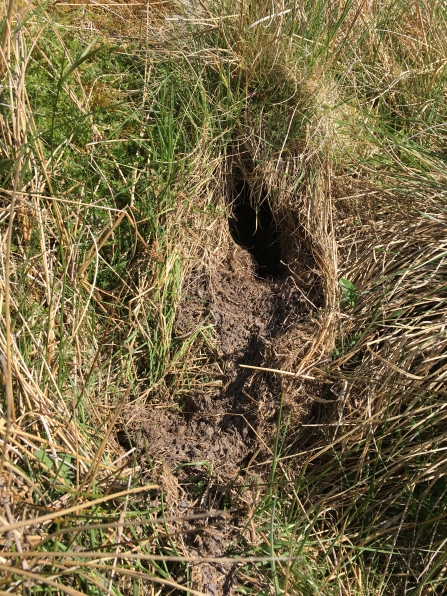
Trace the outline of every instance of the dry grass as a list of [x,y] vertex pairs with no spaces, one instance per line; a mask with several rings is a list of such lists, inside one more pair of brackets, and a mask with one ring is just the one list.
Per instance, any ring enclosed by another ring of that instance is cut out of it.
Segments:
[[[281,375],[283,396],[277,395],[278,426],[260,437],[262,460],[248,464],[267,484],[243,495],[253,515],[237,552],[258,557],[265,563],[242,568],[240,583],[253,593],[326,594],[442,594],[445,581],[446,501],[445,472],[446,279],[445,258],[445,44],[447,24],[439,2],[357,2],[308,5],[233,1],[225,3],[91,3],[61,3],[49,13],[27,4],[2,2],[3,33],[0,70],[3,110],[1,114],[1,309],[0,354],[4,388],[1,404],[1,530],[0,589],[15,592],[40,589],[60,593],[156,593],[153,585],[195,593],[174,499],[163,505],[171,475],[158,461],[149,471],[119,444],[117,430],[126,431],[121,412],[156,405],[177,407],[180,398],[219,376],[211,331],[201,326],[183,340],[175,340],[175,318],[185,282],[198,269],[209,272],[225,259],[230,247],[226,216],[234,163],[247,175],[255,202],[266,195],[286,241],[295,275],[304,260],[322,300],[305,328],[293,328],[266,353],[266,367],[317,378],[313,385]],[[42,88],[54,80],[45,102],[56,96],[90,131],[47,135],[63,111],[58,104],[46,114],[36,98],[36,79]],[[131,56],[118,74],[110,68],[105,78],[90,65],[100,36],[101,43],[118,43],[120,56]],[[143,75],[127,85],[106,79],[125,76],[137,56]],[[350,280],[351,295],[342,293],[339,278]],[[131,141],[130,153],[113,151]]]

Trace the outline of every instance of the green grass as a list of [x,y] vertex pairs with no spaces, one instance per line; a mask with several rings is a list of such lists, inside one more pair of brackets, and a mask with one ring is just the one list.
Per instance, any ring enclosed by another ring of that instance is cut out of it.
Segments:
[[[289,385],[276,397],[277,423],[269,444],[228,496],[228,507],[240,508],[250,494],[250,505],[239,537],[228,549],[242,564],[237,577],[239,594],[441,594],[445,590],[446,490],[445,356],[446,276],[445,261],[446,105],[446,10],[441,2],[419,1],[277,3],[230,0],[197,8],[200,20],[166,21],[159,6],[127,11],[122,21],[105,10],[35,5],[26,15],[21,8],[10,13],[10,28],[4,5],[1,128],[1,348],[3,380],[0,405],[3,454],[0,467],[2,510],[0,590],[21,593],[144,594],[153,586],[164,594],[193,590],[192,569],[179,536],[175,500],[163,484],[170,473],[155,461],[146,469],[136,450],[123,459],[116,430],[126,433],[125,416],[156,396],[175,408],[204,381],[217,379],[209,320],[188,338],[176,339],[174,324],[185,281],[203,246],[219,251],[217,230],[225,230],[225,189],[229,148],[252,160],[258,186],[268,190],[274,212],[313,253],[323,294],[317,334],[303,364],[328,387],[331,403],[315,404],[298,423],[283,404]],[[278,368],[299,369],[291,354]],[[171,16],[187,9],[180,6],[165,8]],[[16,533],[6,533],[6,524],[18,524]],[[272,12],[285,14],[258,22]]]

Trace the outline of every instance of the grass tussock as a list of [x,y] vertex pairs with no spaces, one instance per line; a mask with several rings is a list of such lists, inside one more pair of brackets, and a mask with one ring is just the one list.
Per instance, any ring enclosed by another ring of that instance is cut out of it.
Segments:
[[[220,564],[233,583],[224,589],[257,594],[440,594],[445,591],[446,491],[446,289],[446,177],[445,156],[447,20],[443,4],[427,0],[368,2],[181,2],[25,4],[11,0],[1,4],[0,103],[0,269],[1,461],[0,589],[5,593],[122,594],[207,593],[203,564],[186,535],[213,533],[230,517],[233,529]],[[203,320],[183,335],[176,327],[188,284],[198,272],[208,274],[225,262],[232,245],[227,225],[236,170],[249,186],[254,207],[267,200],[286,247],[289,267],[311,306],[306,326],[292,326],[266,350],[262,365],[279,373],[254,373],[252,384],[261,402],[264,375],[275,375],[277,392],[269,405],[273,415],[255,430],[258,447],[222,497],[218,472],[207,462],[188,462],[205,470],[187,486],[161,459],[153,458],[143,436],[131,436],[132,420],[152,408],[180,411],[196,392],[208,387],[214,397],[222,377],[212,320]],[[188,526],[179,504],[194,495],[201,526]],[[318,305],[304,282],[311,278]]]

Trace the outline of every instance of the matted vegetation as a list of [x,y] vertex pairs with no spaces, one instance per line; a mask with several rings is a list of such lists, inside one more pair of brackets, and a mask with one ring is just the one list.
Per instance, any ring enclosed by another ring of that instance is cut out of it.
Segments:
[[[447,15],[444,3],[426,0],[280,2],[241,0],[214,1],[22,3],[2,2],[1,89],[0,334],[2,451],[0,463],[1,518],[0,591],[4,593],[107,594],[229,593],[276,594],[440,594],[445,592],[447,522],[446,401],[446,64]],[[281,247],[282,268],[274,282],[237,242],[236,202],[243,193],[246,212],[268,213]]]

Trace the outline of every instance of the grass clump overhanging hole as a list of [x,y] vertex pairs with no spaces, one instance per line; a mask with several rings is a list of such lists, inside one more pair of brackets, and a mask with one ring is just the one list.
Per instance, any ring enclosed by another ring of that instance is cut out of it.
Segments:
[[[260,439],[260,456],[248,464],[240,494],[251,512],[231,547],[234,555],[260,557],[237,570],[236,587],[245,594],[441,594],[445,589],[446,494],[445,353],[446,296],[445,235],[446,12],[441,2],[246,2],[218,2],[103,6],[3,3],[1,72],[1,360],[3,379],[1,410],[2,555],[0,589],[64,593],[135,593],[156,582],[164,594],[173,589],[200,592],[177,517],[176,493],[166,483],[172,476],[157,460],[144,468],[126,434],[124,413],[145,405],[179,408],[183,397],[218,377],[212,328],[207,320],[186,337],[175,335],[175,320],[184,282],[199,259],[209,267],[229,248],[227,184],[234,168],[252,162],[244,174],[253,202],[266,199],[279,230],[312,256],[322,295],[313,319],[313,334],[304,349],[294,328],[266,363],[272,368],[316,378],[322,393],[285,375],[274,402],[276,427]],[[291,401],[300,402],[300,419]]]

